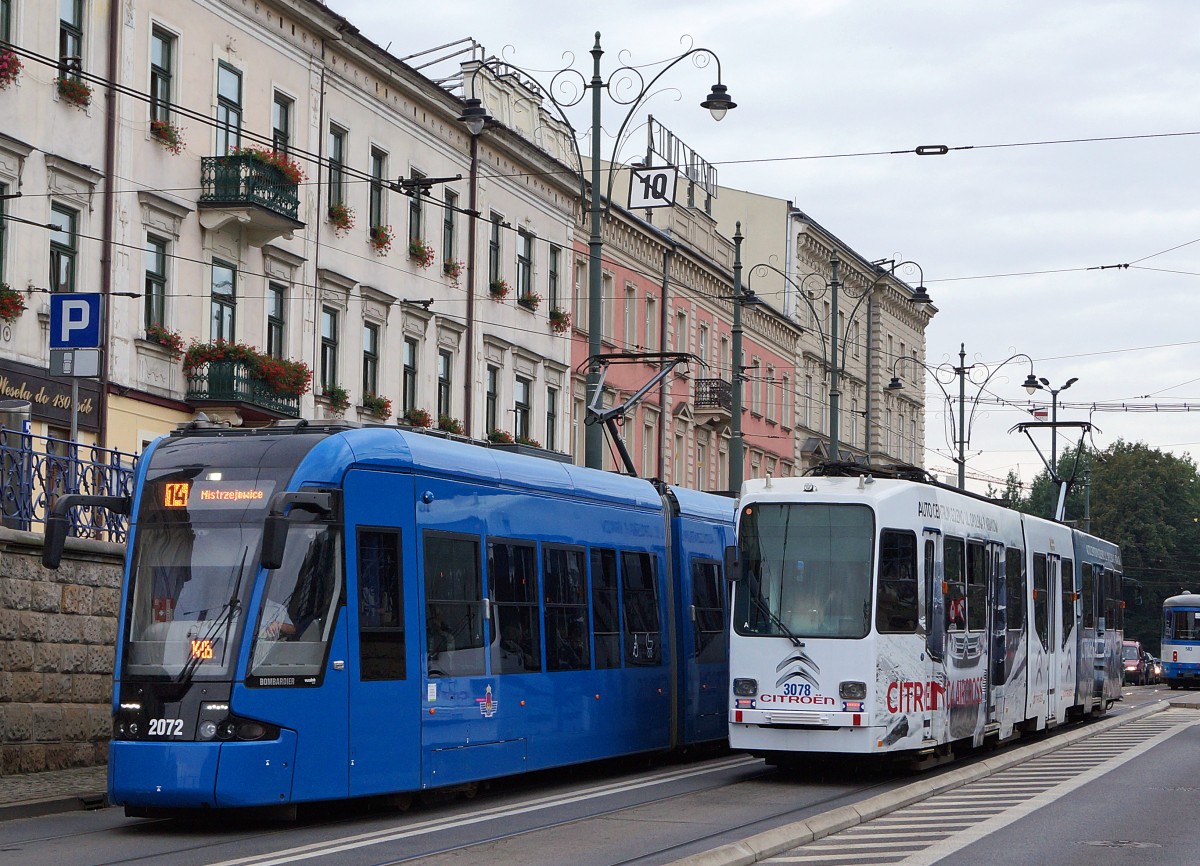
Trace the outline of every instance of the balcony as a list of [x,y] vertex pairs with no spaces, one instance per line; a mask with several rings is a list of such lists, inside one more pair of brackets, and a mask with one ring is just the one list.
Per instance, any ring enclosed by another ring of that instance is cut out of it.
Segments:
[[696,379],[693,407],[697,423],[706,423],[718,425],[732,421],[732,390],[731,383],[722,379]]
[[298,183],[291,180],[281,169],[250,154],[244,153],[220,157],[203,157],[201,163],[201,194],[198,200],[199,217],[202,227],[211,230],[221,229],[232,223],[240,224],[247,231],[247,240],[251,245],[260,246],[279,237],[290,239],[294,231],[305,226],[297,218],[299,207]]
[[195,408],[224,417],[233,414],[247,426],[261,426],[278,419],[300,417],[300,397],[278,392],[240,361],[211,361],[197,367],[188,374],[185,400]]

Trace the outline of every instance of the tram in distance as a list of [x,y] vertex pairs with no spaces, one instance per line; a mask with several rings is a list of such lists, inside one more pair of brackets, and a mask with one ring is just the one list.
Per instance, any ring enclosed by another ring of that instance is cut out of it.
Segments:
[[900,754],[920,764],[948,760],[956,749],[1060,724],[1069,718],[1103,714],[1120,695],[1122,630],[1121,561],[1119,547],[1051,520],[1032,517],[930,480],[920,469],[828,464],[814,476],[746,481],[738,504],[738,560],[730,641],[730,745],[783,765],[802,765],[803,753]]
[[[115,666],[114,725],[109,754],[109,800],[136,816],[209,808],[273,806],[454,786],[537,769],[724,740],[727,729],[726,551],[733,546],[733,499],[390,427],[310,426],[301,421],[246,431],[192,424],[152,443],[139,462],[135,481]],[[47,528],[48,565],[61,551],[61,527]]]
[[1185,590],[1182,594],[1167,598],[1163,603],[1163,628],[1161,646],[1161,657],[1164,679],[1173,690],[1181,687],[1190,688],[1200,686],[1200,596]]

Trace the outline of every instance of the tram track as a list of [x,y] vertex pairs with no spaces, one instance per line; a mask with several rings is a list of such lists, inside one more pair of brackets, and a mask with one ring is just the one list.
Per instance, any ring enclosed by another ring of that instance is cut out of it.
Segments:
[[[56,866],[139,866],[144,863],[219,866],[281,866],[293,863],[333,863],[361,866],[460,863],[463,857],[501,862],[552,863],[575,862],[577,866],[656,866],[800,822],[810,821],[915,787],[931,788],[945,774],[974,773],[976,763],[1002,761],[1008,753],[1026,748],[1054,751],[1063,736],[1088,736],[1097,722],[1073,724],[917,776],[877,771],[865,780],[851,764],[830,763],[824,773],[782,773],[742,754],[631,772],[602,765],[573,772],[577,784],[563,783],[560,773],[508,779],[475,799],[426,805],[401,817],[365,811],[362,803],[294,824],[264,826],[261,822],[219,826],[219,838],[209,833],[212,824],[163,819],[118,824],[76,833],[47,833],[2,844],[6,855]],[[1129,694],[1123,711],[1098,723],[1115,726],[1154,709],[1137,707],[1140,699],[1159,699],[1138,689]],[[573,844],[579,846],[579,857],[545,855]],[[87,855],[85,860],[49,856],[59,848]],[[635,844],[604,844],[610,838]],[[542,852],[541,857],[525,855],[529,849]],[[598,778],[582,778],[598,770]]]

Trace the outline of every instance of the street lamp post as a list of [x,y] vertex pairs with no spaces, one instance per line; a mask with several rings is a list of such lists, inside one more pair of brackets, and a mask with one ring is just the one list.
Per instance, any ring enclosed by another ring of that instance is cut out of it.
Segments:
[[[1039,378],[1036,390],[1044,390],[1050,392],[1052,405],[1051,414],[1051,459],[1050,464],[1052,476],[1057,480],[1057,452],[1056,448],[1057,436],[1057,405],[1059,393],[1069,388],[1079,379],[1072,377],[1057,389],[1051,388],[1049,380],[1045,378]],[[1034,393],[1031,389],[1030,394]]]
[[[839,340],[839,296],[844,286],[840,279],[841,260],[836,250],[831,253],[831,280],[821,288],[830,292],[829,355],[822,358],[830,377],[830,412],[829,423],[830,437],[829,460],[838,462],[840,455],[840,377],[846,366],[846,341],[842,338],[841,356],[838,360]],[[913,292],[911,301],[917,305],[932,303],[924,284],[923,270],[917,262],[887,260],[887,268],[876,266],[878,271],[874,279],[860,294],[851,296],[856,302],[849,317],[853,319],[862,303],[869,298],[877,285],[886,277],[894,274],[900,266],[914,265],[920,273],[919,285]],[[821,275],[814,272],[803,276],[799,284],[783,271],[771,264],[759,263],[750,267],[751,272],[758,271],[760,276],[767,271],[773,271],[796,290],[797,296],[807,304],[817,325],[822,353],[824,357],[826,335],[821,329],[821,319],[803,285],[808,278]],[[735,380],[734,393],[740,399],[740,380]],[[735,324],[739,314],[735,306]]]
[[[565,109],[579,104],[588,90],[592,92],[590,195],[589,203],[588,334],[589,363],[587,377],[587,398],[589,407],[600,406],[601,367],[597,360],[602,351],[602,259],[600,172],[601,148],[601,91],[608,90],[611,101],[630,107],[615,136],[612,163],[616,164],[617,154],[625,130],[634,114],[645,101],[662,75],[689,56],[699,68],[715,60],[717,67],[717,82],[700,106],[708,109],[715,120],[720,121],[729,110],[736,107],[721,79],[720,60],[713,51],[703,48],[692,48],[668,62],[647,82],[639,70],[625,64],[612,71],[607,80],[601,75],[600,61],[604,53],[597,30],[592,50],[593,74],[589,80],[571,66],[554,73],[549,87],[541,85],[534,76],[507,61],[485,61],[476,68],[471,80],[484,67],[495,73],[500,65],[519,71],[537,92],[552,105],[567,128],[579,163],[581,205],[584,198],[582,156],[579,150],[576,131],[566,116]],[[588,415],[585,434],[585,465],[592,468],[603,468],[604,429]],[[480,128],[489,117],[480,100],[473,96],[467,99],[460,119],[471,128]],[[554,96],[556,83],[561,75],[578,76],[580,93],[574,98],[561,101]],[[635,94],[627,99],[618,95],[618,91],[640,83]],[[606,202],[611,200],[614,173],[610,171]]]
[[[1030,368],[1023,386],[1030,395],[1040,388],[1033,371],[1033,360],[1024,353],[1015,354],[992,366],[978,362],[966,366],[965,344],[960,343],[959,364],[953,367],[947,363],[931,366],[910,357],[899,357],[892,365],[892,378],[886,389],[895,391],[905,387],[897,374],[897,370],[905,361],[930,373],[950,406],[953,402],[946,388],[938,374],[947,374],[958,379],[957,455],[958,479],[958,489],[965,489],[965,453],[969,440],[969,431],[973,422],[979,395],[999,370],[1013,360],[1022,359],[1028,361]],[[966,384],[968,380],[978,386],[969,419],[966,412]],[[975,368],[984,371],[982,379],[970,375]],[[951,417],[951,430],[955,424]]]
[[731,406],[729,461],[729,491],[735,495],[740,493],[744,470],[744,444],[742,430],[742,387],[743,343],[742,309],[743,303],[741,247],[744,239],[740,231],[741,223],[737,221],[733,238],[735,255],[733,268],[734,282],[732,339]]

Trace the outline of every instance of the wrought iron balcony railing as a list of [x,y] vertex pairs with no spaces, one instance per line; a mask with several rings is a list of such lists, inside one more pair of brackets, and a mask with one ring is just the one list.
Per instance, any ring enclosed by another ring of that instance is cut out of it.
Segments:
[[258,205],[293,221],[297,220],[299,208],[298,184],[290,180],[280,169],[244,154],[202,158],[201,194],[198,203],[203,206],[235,206]]
[[723,410],[727,412],[732,412],[732,394],[731,383],[722,379],[698,379],[696,382],[694,404],[695,410]]
[[[128,453],[0,428],[0,524],[11,529],[37,531],[35,524],[44,524],[46,515],[58,496],[69,494],[131,496],[136,456]],[[102,508],[80,507],[69,511],[72,536],[121,543],[127,539],[128,517]]]
[[247,403],[286,417],[300,418],[300,397],[280,393],[262,378],[256,375],[242,362],[220,360],[200,365],[187,374],[186,401],[191,402],[206,401],[228,403]]

